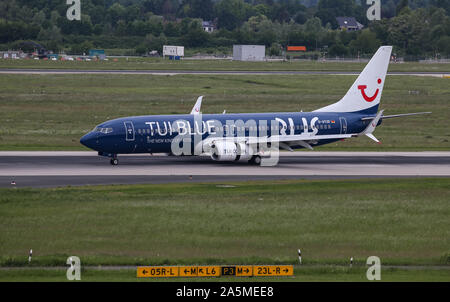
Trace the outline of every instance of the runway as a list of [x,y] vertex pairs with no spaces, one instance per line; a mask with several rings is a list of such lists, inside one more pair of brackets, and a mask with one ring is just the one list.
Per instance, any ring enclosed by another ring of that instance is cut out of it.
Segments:
[[265,167],[253,166],[245,162],[214,162],[208,156],[194,157],[171,157],[159,155],[119,155],[119,166],[110,166],[108,158],[100,157],[94,152],[0,152],[0,187],[52,187],[74,185],[120,184],[191,182],[221,182],[259,180],[300,179],[342,179],[376,177],[450,177],[450,152],[297,152],[293,153],[281,152],[278,165]]
[[[83,69],[11,69],[0,69],[0,74],[97,74],[102,75],[107,74],[130,75],[353,75],[355,76],[360,74],[360,71],[356,72],[336,71],[245,71],[209,70],[105,70]],[[450,76],[450,72],[388,72],[388,76],[398,75],[413,76],[422,76],[443,78]]]

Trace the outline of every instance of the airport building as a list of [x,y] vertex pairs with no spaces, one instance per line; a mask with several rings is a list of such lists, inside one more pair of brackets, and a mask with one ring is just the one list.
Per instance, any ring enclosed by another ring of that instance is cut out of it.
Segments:
[[233,60],[242,61],[264,61],[265,59],[265,46],[263,45],[233,45]]
[[184,58],[184,46],[176,46],[164,45],[163,48],[163,57],[164,59],[167,55],[171,60],[180,60],[183,56]]
[[13,51],[9,50],[10,51],[1,51],[0,54],[0,58],[7,59],[18,59],[25,58],[26,56],[26,54],[22,51],[21,50],[17,51]]
[[106,55],[104,50],[100,49],[90,49],[89,52],[89,56],[92,57],[96,57],[101,60],[105,60],[106,59]]

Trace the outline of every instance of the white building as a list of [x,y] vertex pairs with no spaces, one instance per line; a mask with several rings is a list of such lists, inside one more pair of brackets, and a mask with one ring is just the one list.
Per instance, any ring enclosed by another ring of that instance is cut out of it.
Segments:
[[0,58],[7,59],[18,59],[25,58],[26,56],[26,54],[22,51],[13,51],[10,50],[6,51],[0,51]]
[[263,45],[233,45],[233,60],[244,61],[264,61],[265,59],[265,46]]
[[215,29],[215,27],[212,21],[202,21],[202,27],[205,32],[212,33]]
[[184,46],[174,46],[164,45],[163,48],[163,57],[168,56],[172,58],[177,58],[184,57]]

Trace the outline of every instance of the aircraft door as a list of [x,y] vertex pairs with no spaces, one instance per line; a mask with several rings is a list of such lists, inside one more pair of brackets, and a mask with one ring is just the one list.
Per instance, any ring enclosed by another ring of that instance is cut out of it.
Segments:
[[340,117],[341,132],[339,133],[344,134],[348,133],[347,132],[347,122],[345,117]]
[[135,139],[135,135],[134,126],[132,122],[130,121],[125,121],[124,124],[126,132],[126,141],[134,141]]

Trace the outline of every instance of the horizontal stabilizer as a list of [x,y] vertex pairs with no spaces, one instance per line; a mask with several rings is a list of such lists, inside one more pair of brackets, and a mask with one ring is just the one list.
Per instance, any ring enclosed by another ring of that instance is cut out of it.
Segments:
[[[419,112],[417,113],[407,113],[405,114],[389,115],[384,116],[386,115],[381,116],[381,119],[395,118],[400,117],[410,116],[417,115],[427,114],[431,114],[433,112]],[[375,118],[376,117],[364,117],[360,120],[371,120]]]

